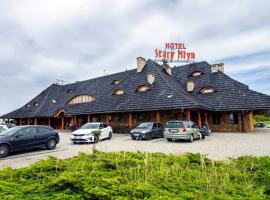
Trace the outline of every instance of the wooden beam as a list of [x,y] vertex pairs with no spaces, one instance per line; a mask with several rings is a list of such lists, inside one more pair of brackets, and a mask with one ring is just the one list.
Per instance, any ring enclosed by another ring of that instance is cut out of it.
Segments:
[[242,128],[242,132],[245,133],[246,132],[245,129],[245,121],[244,114],[244,110],[242,110],[241,113],[241,118]]
[[201,116],[201,112],[199,110],[198,113],[198,125],[200,129],[202,126]]
[[131,127],[132,127],[132,114],[133,113],[129,112],[128,121],[128,126]]
[[156,113],[156,122],[160,123],[160,112],[158,110]]
[[191,119],[190,110],[187,110],[187,120],[190,121]]

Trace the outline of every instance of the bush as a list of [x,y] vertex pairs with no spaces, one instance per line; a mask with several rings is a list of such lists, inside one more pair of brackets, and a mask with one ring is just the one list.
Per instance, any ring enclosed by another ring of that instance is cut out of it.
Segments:
[[51,157],[47,160],[40,161],[26,168],[18,169],[7,168],[0,171],[0,193],[1,199],[223,199],[270,199],[270,157],[252,157],[248,156],[230,160],[226,163],[221,161],[213,161],[199,154],[171,155],[167,155],[160,153],[136,153],[124,152],[104,153],[97,151],[93,154],[89,155],[82,153],[75,157],[65,160],[61,160]]

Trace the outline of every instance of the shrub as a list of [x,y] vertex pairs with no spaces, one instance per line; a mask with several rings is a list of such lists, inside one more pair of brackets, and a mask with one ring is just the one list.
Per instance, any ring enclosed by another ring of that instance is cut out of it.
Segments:
[[0,171],[0,193],[1,199],[270,199],[270,157],[254,157],[248,156],[235,159],[231,159],[227,162],[208,160],[204,155],[196,154],[174,155],[167,155],[160,153],[142,153],[120,152],[104,153],[98,151],[90,155],[82,153],[75,157],[65,160],[61,160],[51,157],[47,160],[40,161],[26,168],[16,169],[7,168]]

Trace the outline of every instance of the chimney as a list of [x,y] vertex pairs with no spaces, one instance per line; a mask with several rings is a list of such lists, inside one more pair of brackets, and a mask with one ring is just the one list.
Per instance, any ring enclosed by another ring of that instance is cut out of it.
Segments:
[[141,72],[143,69],[146,63],[146,59],[142,57],[137,57],[137,72]]
[[222,63],[218,64],[215,64],[211,65],[211,72],[214,73],[220,71],[220,72],[224,72],[224,64]]
[[192,92],[194,89],[194,85],[195,87],[194,82],[195,81],[187,81],[187,90],[188,92]]
[[165,71],[168,75],[172,75],[171,69],[169,65],[165,63],[164,65],[164,69]]
[[147,79],[149,84],[153,84],[155,80],[155,76],[152,74],[148,74]]

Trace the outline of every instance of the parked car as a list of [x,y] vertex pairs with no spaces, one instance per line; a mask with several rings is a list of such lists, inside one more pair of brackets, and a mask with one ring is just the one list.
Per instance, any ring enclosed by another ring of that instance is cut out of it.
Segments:
[[11,152],[19,151],[24,150],[30,149],[38,147],[45,147],[50,150],[55,149],[57,144],[59,143],[59,137],[58,132],[53,129],[53,128],[49,126],[30,125],[28,126],[17,126],[6,130],[0,133],[0,158],[4,158],[5,157]]
[[263,123],[256,123],[255,126],[257,128],[264,128],[266,125]]
[[11,128],[16,126],[16,124],[12,123],[6,123],[7,128]]
[[73,143],[85,143],[85,142],[89,143],[93,142],[97,142],[97,138],[92,133],[92,131],[100,130],[101,132],[99,139],[111,139],[112,137],[113,132],[112,128],[108,125],[104,123],[97,122],[95,123],[87,123],[85,124],[80,128],[72,132],[70,139]]
[[134,129],[132,129],[130,133],[131,137],[133,140],[138,139],[146,139],[148,140],[154,138],[162,138],[164,135],[164,131],[163,127],[161,123],[151,122],[143,122],[145,123],[141,123],[139,126]]
[[168,121],[165,126],[165,129],[164,134],[168,141],[171,141],[181,139],[188,140],[192,143],[194,139],[199,139],[201,138],[201,134],[199,131],[198,125],[194,122],[190,121]]
[[5,125],[0,125],[0,132],[4,132],[3,131],[8,129],[9,128]]

